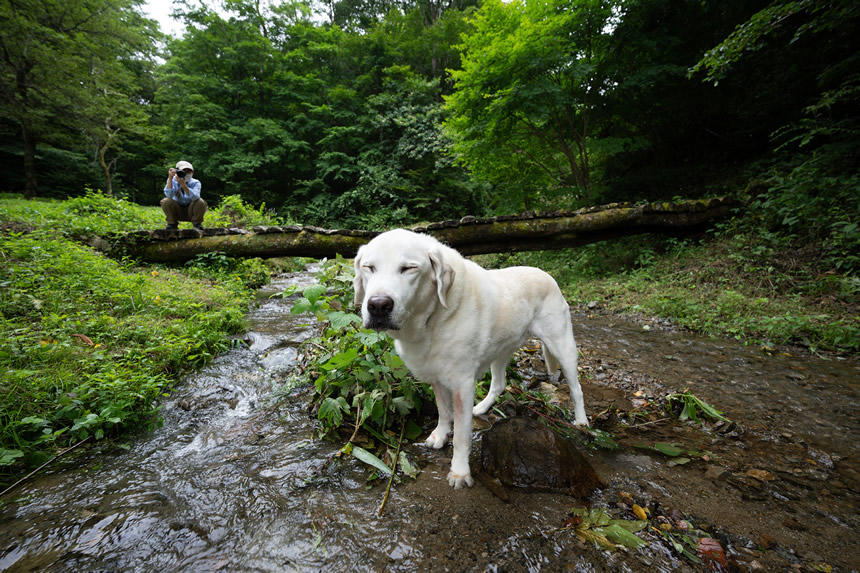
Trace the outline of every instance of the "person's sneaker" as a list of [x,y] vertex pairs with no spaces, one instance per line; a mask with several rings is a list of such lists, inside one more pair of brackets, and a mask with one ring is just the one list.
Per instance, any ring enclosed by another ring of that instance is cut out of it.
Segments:
[[167,230],[178,230],[178,224],[167,224],[165,228]]

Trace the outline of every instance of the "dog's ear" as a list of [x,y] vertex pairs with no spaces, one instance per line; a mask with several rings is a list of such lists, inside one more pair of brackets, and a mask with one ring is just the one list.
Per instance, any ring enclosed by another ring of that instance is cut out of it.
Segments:
[[354,277],[353,281],[354,291],[354,306],[358,307],[362,305],[365,294],[365,288],[360,266],[363,247],[360,247],[354,259]]
[[447,301],[447,294],[455,278],[455,272],[449,264],[445,260],[443,253],[437,249],[433,249],[428,254],[433,271],[436,284],[438,298],[443,307],[448,308]]

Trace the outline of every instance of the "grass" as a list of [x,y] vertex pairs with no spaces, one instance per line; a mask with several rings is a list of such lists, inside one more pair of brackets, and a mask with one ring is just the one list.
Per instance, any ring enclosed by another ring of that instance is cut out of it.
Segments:
[[530,264],[544,268],[556,277],[568,300],[581,304],[596,301],[612,310],[625,312],[634,311],[668,318],[677,324],[705,334],[726,336],[761,345],[800,344],[814,351],[832,351],[844,354],[856,354],[860,348],[860,323],[857,306],[860,280],[851,273],[844,273],[823,263],[813,246],[801,246],[763,232],[740,231],[737,225],[731,224],[702,240],[690,241],[652,236],[640,236],[561,251],[487,257],[483,262],[492,265]]
[[[157,404],[184,371],[197,367],[231,346],[227,335],[244,331],[244,317],[254,289],[268,280],[268,269],[257,259],[238,261],[213,252],[182,267],[141,266],[132,261],[112,260],[69,238],[163,225],[162,211],[92,194],[68,201],[26,201],[15,196],[0,196],[0,353],[0,483],[51,457],[57,450],[85,439],[115,438],[130,429],[150,427],[158,421]],[[242,205],[251,216],[262,213]]]
[[[17,194],[0,194],[0,228],[13,226],[18,229],[49,228],[66,236],[79,237],[94,234],[100,235],[144,229],[155,229],[165,227],[165,217],[159,206],[145,207],[118,198],[108,197],[99,192],[88,190],[86,195],[66,200],[44,200],[30,201]],[[265,205],[255,208],[244,204],[238,195],[223,197],[219,206],[209,209],[204,220],[204,226],[209,227],[273,225],[279,222],[265,210]],[[179,223],[190,227],[191,223]]]

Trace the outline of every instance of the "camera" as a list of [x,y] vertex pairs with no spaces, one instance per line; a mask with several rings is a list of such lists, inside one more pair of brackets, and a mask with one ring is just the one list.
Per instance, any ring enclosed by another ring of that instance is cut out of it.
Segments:
[[184,178],[186,176],[186,172],[185,171],[180,169],[181,170],[176,170],[175,174],[180,178]]

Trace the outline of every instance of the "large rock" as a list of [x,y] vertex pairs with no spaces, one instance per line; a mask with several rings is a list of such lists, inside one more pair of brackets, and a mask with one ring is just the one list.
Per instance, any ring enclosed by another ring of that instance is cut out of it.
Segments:
[[544,491],[566,493],[585,499],[596,489],[606,485],[588,461],[570,440],[534,419],[526,417],[513,417],[498,422],[483,435],[481,460],[482,470],[508,487],[524,488],[530,491]]

